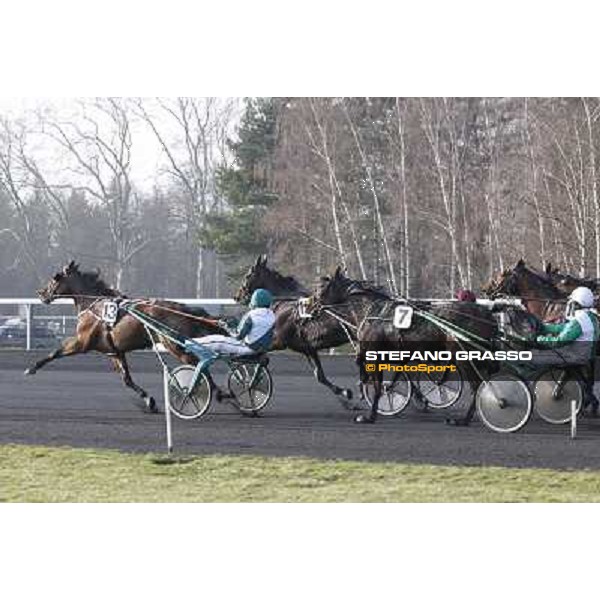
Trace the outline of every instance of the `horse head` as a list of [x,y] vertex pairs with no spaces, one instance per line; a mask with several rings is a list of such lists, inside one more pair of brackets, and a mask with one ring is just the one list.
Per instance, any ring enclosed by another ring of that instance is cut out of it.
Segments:
[[68,264],[64,266],[62,270],[58,272],[47,282],[45,286],[36,291],[38,295],[44,304],[49,304],[59,297],[64,296],[69,296],[73,294],[76,288],[73,287],[74,281],[80,276],[79,266],[72,259]]
[[513,296],[518,294],[518,283],[515,270],[513,269],[505,269],[493,277],[481,287],[482,293],[489,298],[494,299],[503,296]]
[[241,304],[249,304],[252,294],[256,289],[263,288],[268,290],[275,296],[291,296],[298,297],[306,294],[306,291],[300,283],[292,277],[282,275],[274,269],[268,268],[266,255],[262,255],[257,258],[255,263],[249,268],[240,286],[234,295],[234,299]]
[[341,266],[338,266],[332,276],[322,277],[317,293],[317,300],[322,305],[346,303],[350,298],[366,298],[372,301],[384,299],[389,300],[390,296],[381,288],[367,281],[357,280],[348,277]]
[[78,295],[101,296],[114,296],[121,295],[118,291],[111,288],[104,283],[100,277],[100,271],[92,272],[82,272],[74,260],[72,260],[58,272],[47,282],[45,286],[36,291],[38,295],[44,304],[49,304],[59,297],[73,297]]
[[505,269],[482,286],[482,292],[491,299],[506,296],[544,298],[553,299],[563,296],[555,284],[556,270],[547,265],[545,272],[540,273],[528,267],[522,257],[514,267]]
[[320,305],[339,304],[346,302],[349,296],[349,290],[354,281],[345,276],[342,266],[338,266],[333,275],[320,277],[320,283],[317,290],[316,297]]

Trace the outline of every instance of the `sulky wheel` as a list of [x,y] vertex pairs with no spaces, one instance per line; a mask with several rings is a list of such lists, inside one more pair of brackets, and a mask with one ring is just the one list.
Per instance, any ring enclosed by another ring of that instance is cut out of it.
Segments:
[[533,388],[535,400],[535,411],[544,421],[554,424],[563,424],[571,421],[571,401],[576,400],[577,413],[579,413],[583,405],[584,391],[582,382],[576,373],[559,368],[555,368],[544,372],[535,382]]
[[416,383],[420,397],[420,401],[430,408],[435,409],[447,409],[454,405],[459,399],[464,386],[462,374],[459,368],[454,371],[449,371],[426,373],[420,373]]
[[273,394],[273,384],[272,377],[269,370],[266,366],[256,363],[249,363],[247,364],[235,364],[231,366],[228,377],[228,387],[230,394],[234,397],[238,409],[244,413],[255,414],[266,407]]
[[192,391],[190,387],[193,381],[195,372],[195,367],[188,365],[184,365],[174,369],[171,373],[168,381],[169,401],[172,413],[181,419],[190,420],[200,418],[208,409],[210,404],[212,393],[212,387],[208,379],[204,373],[200,375]]
[[486,381],[481,382],[476,393],[476,405],[478,414],[485,425],[495,431],[505,433],[514,432],[523,427],[531,416],[532,408],[532,395],[526,383],[521,378],[511,373],[501,372],[493,375]]
[[[408,405],[411,399],[413,388],[410,380],[406,374],[402,372],[397,372],[383,380],[383,391],[378,404],[378,414],[384,416],[395,416],[401,413]],[[374,389],[373,382],[370,381],[364,384],[365,394],[365,399],[370,407],[373,405]]]

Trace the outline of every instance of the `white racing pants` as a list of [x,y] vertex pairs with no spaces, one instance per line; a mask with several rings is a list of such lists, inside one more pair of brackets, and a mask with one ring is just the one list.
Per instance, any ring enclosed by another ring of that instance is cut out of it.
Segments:
[[216,334],[214,335],[210,335],[199,338],[194,338],[194,342],[204,347],[208,350],[219,354],[234,355],[248,355],[256,353],[239,339],[223,335]]

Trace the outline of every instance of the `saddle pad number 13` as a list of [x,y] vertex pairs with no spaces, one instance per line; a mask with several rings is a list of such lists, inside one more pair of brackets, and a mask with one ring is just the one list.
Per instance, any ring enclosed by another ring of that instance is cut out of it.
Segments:
[[102,309],[102,321],[110,326],[114,326],[117,320],[118,316],[118,304],[115,302],[108,302],[104,302]]
[[394,318],[393,323],[395,328],[400,329],[408,329],[411,327],[413,314],[413,308],[409,306],[404,305],[400,305],[395,308]]

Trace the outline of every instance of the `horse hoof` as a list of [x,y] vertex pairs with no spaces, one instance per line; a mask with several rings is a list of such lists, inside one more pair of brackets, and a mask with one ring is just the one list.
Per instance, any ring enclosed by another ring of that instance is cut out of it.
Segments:
[[342,391],[342,395],[346,400],[351,401],[353,398],[353,393],[351,389],[345,389]]
[[158,413],[159,411],[155,400],[151,397],[149,397],[146,401],[146,409],[151,413]]
[[355,417],[354,422],[358,424],[373,424],[376,420],[372,417],[364,415],[359,415]]
[[364,405],[356,404],[349,401],[345,399],[341,399],[340,403],[343,408],[348,411],[353,411],[364,410]]
[[36,369],[32,367],[30,368],[29,368],[24,371],[24,375],[27,376],[33,375],[36,373]]

